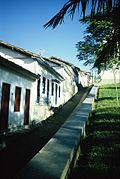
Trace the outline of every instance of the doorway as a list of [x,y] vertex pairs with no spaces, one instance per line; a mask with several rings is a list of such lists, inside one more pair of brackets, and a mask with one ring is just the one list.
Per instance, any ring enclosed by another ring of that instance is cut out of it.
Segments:
[[10,91],[10,84],[4,83],[2,85],[2,96],[1,101],[0,116],[0,129],[3,130],[7,129],[8,127],[8,119],[9,109],[9,105]]
[[30,90],[28,89],[26,89],[25,99],[25,103],[24,114],[24,125],[28,125],[29,123],[29,115],[30,101]]

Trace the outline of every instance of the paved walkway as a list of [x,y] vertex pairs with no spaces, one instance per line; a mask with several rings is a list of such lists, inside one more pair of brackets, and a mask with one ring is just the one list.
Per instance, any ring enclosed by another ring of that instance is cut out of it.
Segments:
[[68,118],[67,120],[53,137],[33,159],[17,174],[16,178],[25,178],[53,179],[62,179],[66,178],[69,173],[69,171],[77,153],[79,151],[79,147],[80,139],[84,132],[84,130],[85,124],[92,109],[92,105],[97,92],[97,87],[93,87],[90,92],[86,99],[84,100],[82,104],[80,102]]
[[38,153],[53,136],[59,129],[61,125],[65,122],[70,115],[70,114],[75,108],[78,104],[78,103],[82,103],[83,101],[86,97],[90,89],[91,88],[83,88],[65,104],[52,116],[47,119],[43,121],[38,125],[34,127],[17,131],[14,133],[8,132],[4,137],[0,136],[0,140],[1,139],[6,143],[5,148],[0,151],[0,178],[13,178],[13,174],[14,175],[27,163]]

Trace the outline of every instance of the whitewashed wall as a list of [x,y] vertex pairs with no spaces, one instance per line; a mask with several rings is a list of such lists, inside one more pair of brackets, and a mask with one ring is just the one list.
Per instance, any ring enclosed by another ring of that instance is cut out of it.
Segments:
[[52,67],[62,76],[63,76],[64,80],[61,85],[61,89],[62,93],[61,98],[61,104],[63,104],[67,102],[72,96],[78,92],[78,88],[75,82],[75,74],[71,66],[66,64],[63,64],[61,67],[58,63],[58,66],[56,63],[52,62],[48,62],[50,61],[46,62]]
[[76,84],[76,83],[75,79],[76,81],[75,73],[73,71],[72,67],[68,65],[67,64],[64,68],[63,77],[64,75],[65,81],[62,83],[64,83],[63,87],[65,102],[66,102],[74,95],[78,92],[78,88]]
[[30,57],[21,53],[17,52],[14,50],[12,50],[8,48],[0,46],[0,55],[3,56],[3,57],[8,59],[8,60],[13,62],[26,69],[34,73],[36,73],[36,64],[37,62],[35,61]]
[[[23,108],[23,101],[25,96],[25,92],[24,92],[26,88],[31,89],[30,116],[30,120],[38,122],[45,119],[52,114],[51,107],[58,107],[63,104],[67,102],[74,94],[78,92],[78,88],[76,84],[76,77],[72,68],[70,65],[63,64],[62,66],[49,62],[51,63],[47,63],[52,67],[65,79],[64,81],[60,83],[54,82],[54,87],[57,83],[58,86],[57,91],[57,105],[55,102],[55,95],[56,97],[55,90],[55,86],[54,89],[54,94],[52,97],[51,92],[52,81],[54,80],[58,80],[55,76],[50,73],[44,68],[40,65],[39,65],[37,61],[28,56],[10,49],[1,46],[0,49],[0,55],[15,63],[24,68],[36,74],[39,74],[41,79],[40,88],[40,100],[41,101],[37,102],[37,80],[33,82],[26,78],[17,74],[11,73],[11,72],[6,72],[2,70],[1,69],[1,74],[6,73],[7,77],[10,73],[10,77],[8,79],[6,78],[0,78],[0,80],[3,79],[12,84],[11,86],[11,90],[12,90],[11,94],[14,92],[15,86],[19,86],[23,89],[22,92],[22,96],[21,100],[22,100],[21,104],[21,108]],[[13,114],[14,116],[14,120],[17,126],[18,124],[22,125],[23,123],[23,113],[24,113],[23,109],[18,113],[13,113],[13,99],[12,95],[10,99],[11,103],[10,112],[9,116],[10,118],[9,124],[11,122],[12,116]],[[47,94],[47,81],[49,79],[49,101],[48,105],[46,102]],[[45,93],[42,92],[43,87],[42,82],[42,78],[45,77],[46,79],[46,84]],[[60,94],[60,98],[59,95],[59,85],[61,90]],[[18,117],[18,122],[17,120]]]
[[[42,82],[41,80],[40,89],[40,101],[41,102],[37,103],[37,79],[33,86],[31,86],[32,93],[31,94],[31,95],[33,99],[31,105],[31,111],[30,109],[31,115],[31,120],[34,120],[38,122],[42,120],[47,118],[47,117],[51,115],[52,112],[51,112],[50,108],[51,106],[58,107],[61,103],[60,97],[59,99],[58,97],[57,104],[55,104],[55,96],[51,97],[51,83],[52,79],[55,79],[55,77],[42,67],[38,64],[39,63],[30,57],[19,52],[16,52],[14,49],[12,50],[8,48],[0,46],[0,55],[5,58],[6,58],[10,61],[11,61],[33,73],[38,74],[42,77],[40,78],[46,77],[44,78],[49,79],[50,84],[49,91],[49,104],[46,104],[47,92],[47,79],[46,82],[46,86],[44,95],[42,92],[43,85],[42,87]],[[29,83],[23,80],[23,85],[24,89],[28,84],[29,87]],[[20,119],[20,114],[19,117]],[[52,98],[54,99],[51,99]]]
[[91,85],[89,77],[90,76],[82,71],[79,71],[79,83],[81,83],[83,87],[87,87],[87,86]]
[[[17,73],[12,70],[13,71],[9,70],[11,69],[7,70],[2,67],[0,67],[0,102],[1,104],[2,90],[2,82],[7,83],[11,85],[10,88],[10,101],[9,106],[8,127],[11,123],[11,126],[22,126],[24,122],[24,111],[25,99],[25,95],[26,89],[30,89],[31,90],[30,101],[30,108],[34,101],[34,87],[35,81],[28,79],[24,76]],[[20,111],[18,112],[14,112],[14,106],[15,92],[15,88],[16,86],[21,87],[21,96],[20,107]],[[29,118],[30,122],[32,120],[31,111],[29,111],[29,115],[30,119]]]

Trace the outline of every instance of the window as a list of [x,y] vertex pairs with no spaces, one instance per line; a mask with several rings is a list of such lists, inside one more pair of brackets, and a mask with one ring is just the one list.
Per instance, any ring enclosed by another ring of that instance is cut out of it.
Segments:
[[43,77],[43,83],[42,81],[43,85],[43,93],[45,93],[45,87],[46,79],[47,78]]
[[41,102],[40,101],[40,77],[37,82],[37,103]]
[[14,108],[14,112],[19,112],[20,110],[20,106],[21,92],[21,88],[20,87],[16,87],[15,90],[15,95]]
[[59,98],[60,96],[60,85],[59,87]]
[[56,83],[55,88],[55,103],[57,106],[57,98],[58,92],[57,94],[58,90],[58,85]]
[[54,83],[52,82],[51,94],[53,97],[54,93]]
[[49,83],[50,83],[48,78],[47,81],[47,105],[49,102]]
[[49,94],[49,78],[47,81],[47,94]]

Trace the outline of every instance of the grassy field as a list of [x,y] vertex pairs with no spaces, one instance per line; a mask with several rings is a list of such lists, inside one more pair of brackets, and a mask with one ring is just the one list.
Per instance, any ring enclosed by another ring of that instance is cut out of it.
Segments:
[[[96,108],[95,109],[94,114],[89,120],[89,124],[86,128],[86,136],[81,142],[81,153],[78,161],[76,166],[71,175],[71,178],[76,178],[74,179],[81,178],[93,178],[97,179],[97,178],[101,179],[106,178],[104,179],[110,178],[108,179],[119,178],[120,174],[120,105],[119,106],[116,100],[116,93],[115,86],[110,84],[111,85],[104,85],[100,86],[98,93],[98,97],[95,104]],[[120,98],[120,85],[118,85],[118,88],[119,96]],[[120,103],[120,99],[119,98],[119,103]]]

